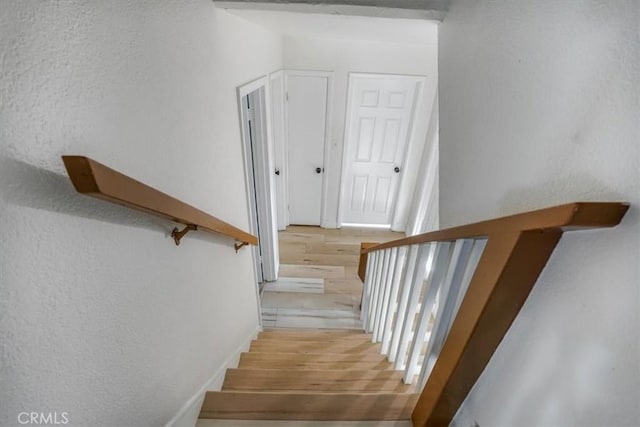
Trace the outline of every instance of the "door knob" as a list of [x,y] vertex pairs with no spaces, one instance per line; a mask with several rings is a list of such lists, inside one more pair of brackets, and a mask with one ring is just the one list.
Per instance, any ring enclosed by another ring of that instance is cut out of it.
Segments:
[[400,172],[400,168],[396,166],[395,168],[394,166],[394,171],[395,173],[399,173]]
[[316,173],[319,174],[321,173],[322,169],[323,168],[317,167],[315,170]]
[[275,170],[275,174],[279,176],[280,175],[280,171],[281,170],[277,169]]

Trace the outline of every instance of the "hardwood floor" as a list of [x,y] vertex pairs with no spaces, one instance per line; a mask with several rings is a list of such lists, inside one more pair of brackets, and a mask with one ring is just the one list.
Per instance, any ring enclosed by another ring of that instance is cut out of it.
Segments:
[[[279,232],[280,257],[280,276],[287,277],[312,277],[325,279],[325,293],[347,294],[360,298],[363,284],[357,276],[357,269],[361,242],[385,242],[405,237],[405,233],[393,232],[388,230],[352,228],[332,229],[324,229],[319,227],[301,226],[289,226],[286,231]],[[328,281],[331,286],[328,293],[326,286]]]
[[324,229],[319,227],[301,226],[291,226],[279,233],[280,257],[279,281],[266,284],[262,299],[263,327],[310,328],[337,328],[356,329],[360,328],[359,311],[360,300],[363,286],[357,275],[357,269],[361,242],[384,242],[404,237],[404,233],[392,232],[388,230],[347,228],[341,229]]

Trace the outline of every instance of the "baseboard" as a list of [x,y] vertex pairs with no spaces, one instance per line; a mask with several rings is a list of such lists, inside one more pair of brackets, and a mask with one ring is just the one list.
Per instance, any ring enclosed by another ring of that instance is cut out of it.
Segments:
[[213,376],[209,378],[199,390],[190,398],[170,421],[165,424],[165,427],[194,427],[197,421],[205,394],[208,391],[221,389],[225,374],[227,369],[237,367],[239,362],[240,354],[248,350],[252,340],[256,338],[263,328],[259,325],[256,329],[236,350],[224,363]]
[[396,222],[391,224],[391,231],[400,232],[406,232],[407,224],[406,222],[402,223],[400,222]]
[[321,223],[321,228],[335,229],[339,228],[337,222],[333,221],[324,221],[322,222]]

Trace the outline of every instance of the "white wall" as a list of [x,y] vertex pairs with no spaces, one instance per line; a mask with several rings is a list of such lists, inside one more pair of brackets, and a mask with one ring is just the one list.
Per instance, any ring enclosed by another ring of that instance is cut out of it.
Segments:
[[440,169],[440,220],[443,227],[576,200],[630,201],[633,206],[621,225],[615,229],[566,233],[519,315],[455,419],[455,426],[468,427],[477,421],[480,426],[636,426],[640,416],[638,249],[640,230],[637,207],[640,202],[640,124],[639,87],[640,76],[639,3],[635,1],[542,1],[530,2],[454,0],[439,33]]
[[393,229],[404,230],[407,219],[426,135],[437,84],[437,35],[434,27],[432,44],[408,44],[375,42],[371,41],[334,40],[288,36],[284,38],[283,55],[284,67],[288,69],[300,69],[334,71],[334,95],[330,123],[331,124],[328,157],[325,161],[325,170],[328,175],[327,201],[325,206],[326,220],[323,226],[337,227],[337,220],[342,162],[348,77],[348,72],[356,72],[423,75],[427,77],[427,83],[418,102],[415,115],[416,125],[408,147],[409,155],[405,166],[402,187],[398,200],[393,222]]
[[272,33],[216,9],[210,0],[184,1],[45,2],[34,0],[3,3],[0,13],[0,221],[2,240],[0,263],[0,425],[15,425],[19,411],[67,412],[71,425],[160,425],[167,422],[259,326],[250,250],[234,254],[233,241],[191,232],[177,248],[169,236],[173,224],[75,194],[63,171],[60,154],[85,154],[246,230],[248,219],[235,87],[281,67],[281,40]]

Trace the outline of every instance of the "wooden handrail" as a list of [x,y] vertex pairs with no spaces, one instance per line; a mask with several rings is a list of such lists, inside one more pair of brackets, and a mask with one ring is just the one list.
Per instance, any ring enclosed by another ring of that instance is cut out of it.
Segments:
[[440,241],[450,241],[462,238],[470,238],[485,237],[491,234],[513,231],[521,231],[559,229],[566,231],[574,229],[581,229],[611,227],[617,225],[628,209],[629,205],[625,203],[611,202],[575,202],[547,208],[445,229],[404,238],[371,246],[362,247],[361,252],[363,254],[379,250],[402,246]]
[[377,245],[361,244],[361,263],[358,271],[366,271],[367,254],[374,251],[409,245],[469,238],[486,238],[487,242],[449,332],[415,407],[412,416],[413,425],[423,427],[448,426],[461,405],[481,374],[525,302],[530,292],[564,232],[572,230],[615,226],[620,223],[629,207],[626,203],[606,203],[578,202],[423,234]]
[[180,239],[188,232],[194,230],[201,230],[229,237],[240,243],[235,244],[236,252],[242,246],[250,244],[257,245],[258,241],[257,237],[231,225],[192,206],[174,198],[153,188],[87,157],[81,156],[61,156],[68,174],[75,188],[79,193],[98,198],[186,225],[182,232],[175,228],[172,234],[176,245],[180,243]]

